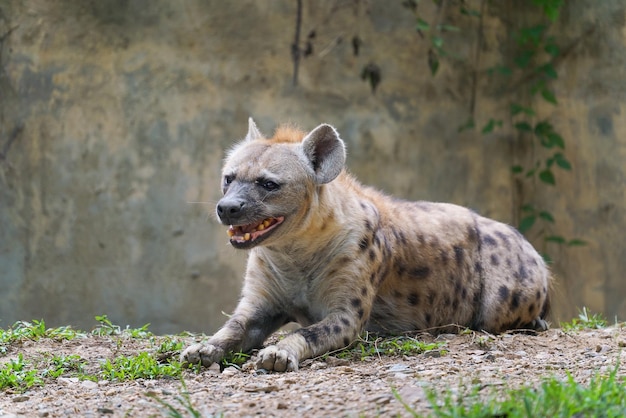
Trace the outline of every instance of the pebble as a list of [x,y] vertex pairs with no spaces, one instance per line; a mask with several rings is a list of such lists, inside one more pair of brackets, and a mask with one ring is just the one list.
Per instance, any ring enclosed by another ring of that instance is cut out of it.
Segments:
[[86,389],[94,389],[98,388],[98,383],[90,380],[85,380],[81,382],[81,386]]
[[240,372],[237,368],[230,366],[232,367],[229,367],[225,368],[221,374],[224,377],[230,377],[239,374]]

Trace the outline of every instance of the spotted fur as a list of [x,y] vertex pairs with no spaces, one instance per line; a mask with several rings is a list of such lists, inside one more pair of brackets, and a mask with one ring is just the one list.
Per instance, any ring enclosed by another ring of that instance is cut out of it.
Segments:
[[181,355],[182,361],[207,365],[220,360],[229,350],[249,350],[261,347],[266,337],[286,323],[294,321],[303,326],[278,343],[260,350],[257,367],[275,371],[296,370],[300,361],[350,344],[364,329],[388,333],[416,330],[455,331],[458,325],[495,333],[518,328],[547,329],[545,318],[549,305],[550,276],[542,258],[517,230],[507,225],[481,216],[466,208],[450,204],[398,200],[360,184],[345,171],[345,147],[334,128],[323,124],[307,134],[289,127],[279,128],[272,139],[264,138],[250,118],[248,136],[228,154],[223,171],[223,197],[217,205],[218,218],[228,226],[233,247],[250,250],[242,297],[232,317],[206,344],[191,345]]

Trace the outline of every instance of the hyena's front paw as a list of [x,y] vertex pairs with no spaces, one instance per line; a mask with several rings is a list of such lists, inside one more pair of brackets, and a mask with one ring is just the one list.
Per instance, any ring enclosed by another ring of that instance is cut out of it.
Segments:
[[224,351],[219,347],[209,344],[199,344],[194,344],[188,347],[181,353],[180,360],[185,366],[192,364],[201,364],[206,367],[207,367],[216,362],[221,361],[224,356]]
[[265,348],[259,351],[256,367],[271,371],[273,370],[278,372],[291,371],[298,371],[298,359],[295,353],[288,349],[278,347],[273,345]]

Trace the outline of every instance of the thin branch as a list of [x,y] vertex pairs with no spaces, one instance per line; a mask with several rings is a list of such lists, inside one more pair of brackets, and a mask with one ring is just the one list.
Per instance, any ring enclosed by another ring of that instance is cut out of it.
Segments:
[[293,81],[293,86],[298,86],[298,78],[299,64],[301,55],[300,46],[300,39],[302,16],[302,0],[297,0],[297,11],[296,22],[295,35],[294,42],[291,49],[293,62],[294,62]]
[[6,160],[7,154],[12,144],[23,130],[23,125],[21,124],[14,128],[9,137],[2,148],[0,152],[0,161],[2,161]]

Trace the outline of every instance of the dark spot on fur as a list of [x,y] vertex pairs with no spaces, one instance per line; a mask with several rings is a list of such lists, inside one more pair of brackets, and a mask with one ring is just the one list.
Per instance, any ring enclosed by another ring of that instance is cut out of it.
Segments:
[[419,243],[419,244],[423,245],[425,243],[425,239],[424,235],[420,234],[418,234],[417,239]]
[[468,296],[467,293],[467,289],[464,287],[463,287],[461,292],[461,296],[463,300],[466,300]]
[[365,237],[362,237],[359,243],[359,247],[361,251],[365,251],[369,246],[369,240],[367,236],[363,236]]
[[379,231],[377,231],[374,235],[374,239],[373,241],[375,246],[380,248],[380,240]]
[[408,272],[411,277],[411,278],[418,279],[422,280],[427,278],[430,274],[430,268],[426,266],[421,266],[423,267],[419,267],[412,269]]
[[369,220],[366,219],[364,223],[366,230],[372,230],[372,226]]
[[406,266],[401,262],[400,262],[396,264],[396,272],[398,276],[403,276],[406,272]]
[[350,321],[346,318],[345,317],[341,317],[340,320],[344,325],[348,326],[350,325]]
[[459,306],[460,302],[458,298],[455,298],[452,304],[452,308],[455,310],[457,310]]
[[464,250],[462,247],[458,246],[454,246],[453,249],[454,249],[456,264],[457,262],[457,266],[461,266],[463,262],[464,254]]
[[362,303],[361,299],[357,298],[354,298],[350,300],[352,307],[356,308],[360,307]]
[[399,233],[399,237],[402,244],[405,245],[407,244],[406,238],[403,232],[401,230]]
[[515,309],[519,308],[521,296],[521,292],[517,291],[514,291],[512,295],[511,302],[510,307],[511,305],[512,310],[517,310]]
[[396,290],[394,290],[393,293],[394,298],[398,298],[399,299],[403,297],[403,295],[400,291]]
[[425,315],[425,319],[427,326],[430,326],[431,324],[431,320],[432,318],[430,313],[426,313]]
[[479,275],[482,274],[483,270],[482,266],[480,262],[476,262],[474,266],[475,268],[475,270]]
[[507,268],[509,268],[509,270],[512,266],[512,262],[510,258],[507,258],[506,261]]
[[363,210],[367,210],[367,208],[366,204],[362,201],[359,202],[361,207]]
[[495,231],[495,235],[497,235],[505,245],[506,249],[510,250],[511,246],[509,238],[506,234],[500,231]]
[[362,296],[366,296],[368,292],[368,291],[367,287],[363,286],[361,290],[361,292]]
[[374,261],[376,257],[376,253],[375,253],[374,249],[370,249],[369,252],[369,257],[370,261]]
[[491,254],[490,259],[492,265],[494,266],[498,266],[499,264],[499,259],[497,255],[495,254]]
[[531,303],[529,306],[528,310],[529,314],[533,314],[535,310],[535,306],[534,303]]
[[362,319],[364,315],[364,311],[363,308],[359,308],[357,311],[357,312],[359,319]]
[[372,272],[369,279],[371,284],[373,285],[375,284],[376,274],[375,272]]
[[472,242],[477,240],[478,234],[478,232],[475,227],[471,226],[470,225],[467,229],[467,232],[468,240]]
[[444,306],[449,307],[451,304],[451,300],[449,296],[447,294],[444,299]]
[[541,294],[539,290],[536,291],[536,295],[535,295],[537,300],[540,300],[541,298]]
[[429,293],[427,297],[429,305],[433,306],[435,299],[435,294],[431,292],[432,293]]
[[510,291],[509,288],[503,285],[499,287],[498,293],[501,300],[504,301],[508,299]]
[[330,329],[329,325],[325,325],[324,324],[323,329],[326,332],[324,333],[330,334]]
[[440,251],[440,260],[444,267],[447,265],[448,261],[448,254],[446,250],[442,249]]
[[407,297],[407,302],[412,306],[416,306],[419,302],[419,296],[417,293],[413,292]]
[[518,273],[519,279],[521,279],[523,281],[527,279],[528,279],[529,276],[526,267],[525,268],[524,264],[520,264],[519,270]]
[[302,335],[305,339],[309,345],[317,345],[318,341],[318,333],[316,329],[314,328],[301,328],[296,331],[296,332]]
[[340,334],[342,330],[342,328],[338,325],[334,325],[333,328],[333,333],[336,334]]
[[487,245],[490,246],[497,246],[497,241],[490,235],[486,234],[482,236],[482,242]]
[[344,345],[345,346],[347,347],[351,342],[349,338],[348,337],[344,337],[343,341]]

